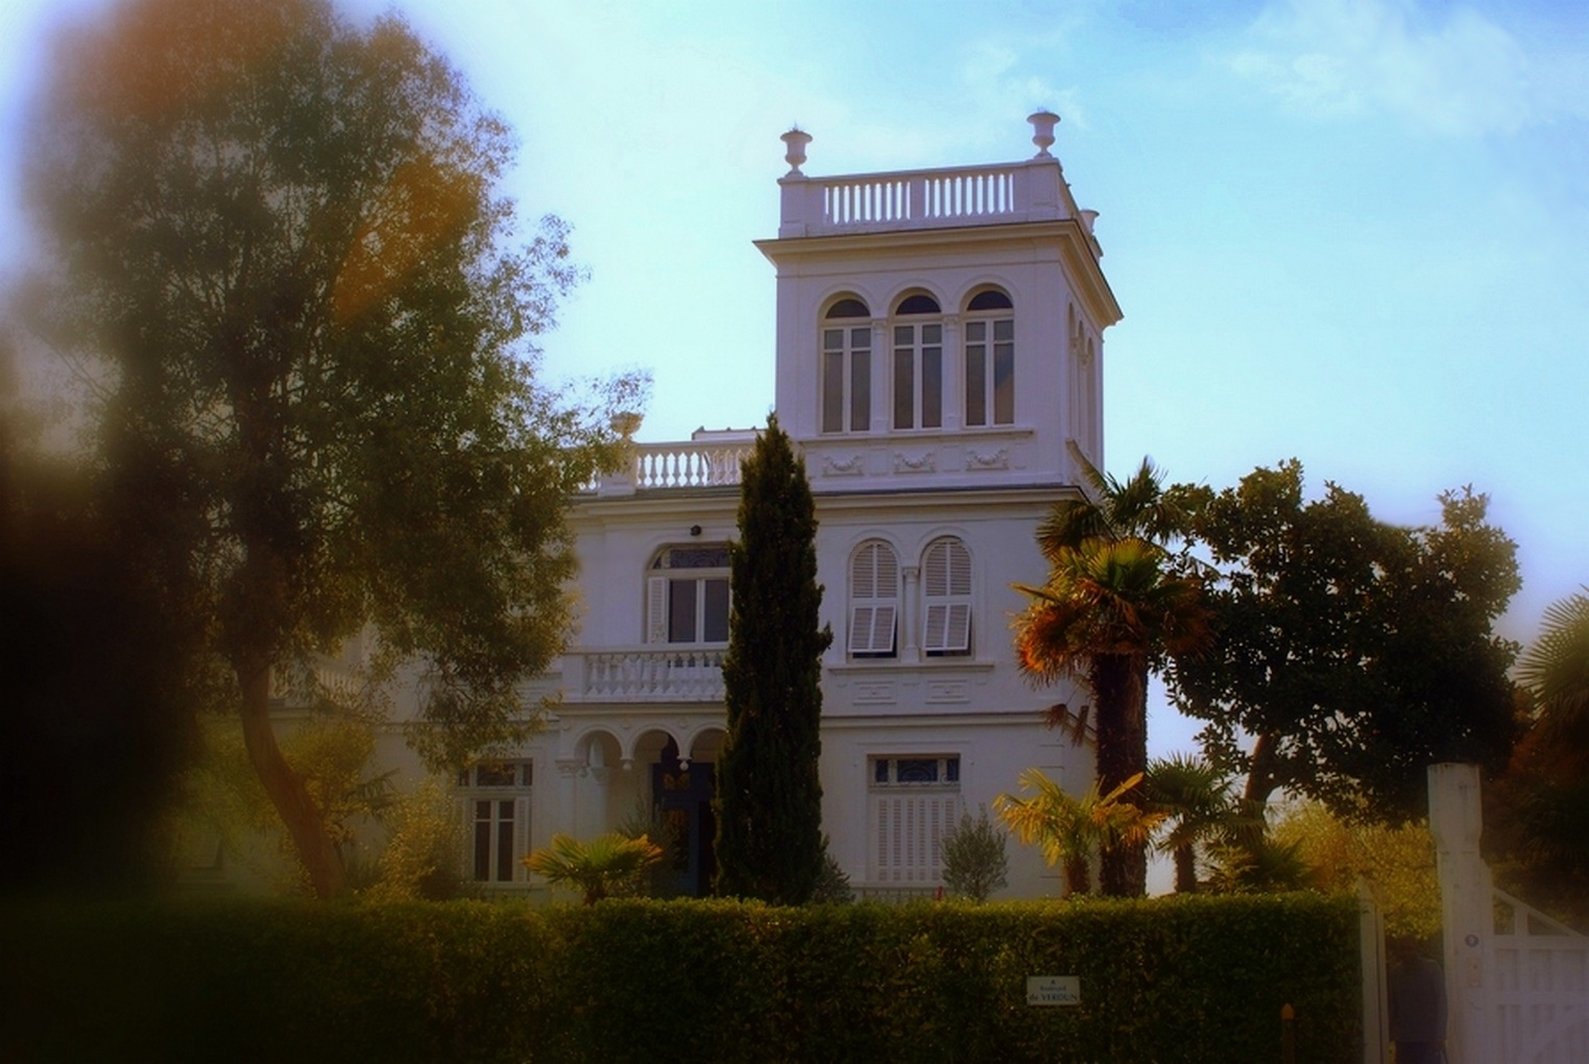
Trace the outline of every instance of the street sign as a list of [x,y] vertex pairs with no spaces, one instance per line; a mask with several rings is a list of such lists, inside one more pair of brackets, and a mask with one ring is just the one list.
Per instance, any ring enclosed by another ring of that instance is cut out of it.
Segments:
[[1075,976],[1029,976],[1026,981],[1028,1006],[1074,1006],[1080,1004],[1080,979]]

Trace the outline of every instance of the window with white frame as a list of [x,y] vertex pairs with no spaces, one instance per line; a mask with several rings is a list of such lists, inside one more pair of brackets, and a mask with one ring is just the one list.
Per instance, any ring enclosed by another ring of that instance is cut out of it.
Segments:
[[651,564],[646,588],[647,642],[679,644],[706,643],[727,643],[729,630],[729,547],[721,544],[671,547],[660,551]]
[[822,333],[821,371],[822,429],[823,433],[864,432],[870,430],[872,332],[869,307],[857,298],[844,298],[835,302],[825,315]]
[[965,361],[965,425],[969,427],[1013,424],[1015,419],[1015,362],[1013,304],[1008,295],[996,288],[978,292],[969,302],[963,325]]
[[458,779],[458,800],[462,810],[468,844],[468,869],[471,880],[486,883],[524,882],[527,874],[521,861],[529,849],[529,823],[533,768],[530,761],[493,761],[478,763],[462,772]]
[[852,657],[894,657],[897,652],[897,625],[899,609],[900,574],[897,556],[892,546],[882,541],[870,541],[861,545],[852,556],[849,575],[850,615],[848,650]]
[[922,598],[924,627],[922,649],[931,656],[969,655],[972,619],[972,599],[971,556],[963,542],[956,537],[946,536],[933,541],[924,552],[922,564]]
[[915,294],[903,298],[895,309],[892,325],[892,404],[894,429],[939,428],[942,424],[943,389],[942,370],[943,356],[941,310],[938,302],[929,295]]
[[923,754],[875,756],[868,759],[871,851],[870,880],[883,885],[933,886],[942,880],[942,839],[957,824],[961,809],[960,757],[928,752]]

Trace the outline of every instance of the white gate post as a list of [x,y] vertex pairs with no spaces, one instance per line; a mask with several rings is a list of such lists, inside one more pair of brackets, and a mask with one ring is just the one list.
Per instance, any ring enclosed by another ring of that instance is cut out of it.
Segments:
[[1491,939],[1494,929],[1493,894],[1488,871],[1480,856],[1481,809],[1479,773],[1475,765],[1446,763],[1429,766],[1430,827],[1436,843],[1442,903],[1445,974],[1449,1007],[1448,1054],[1451,1064],[1490,1064],[1497,1059],[1488,1005]]
[[1359,877],[1357,883],[1359,910],[1360,960],[1362,976],[1363,1064],[1385,1064],[1388,1041],[1388,1019],[1383,917],[1378,904],[1366,879]]

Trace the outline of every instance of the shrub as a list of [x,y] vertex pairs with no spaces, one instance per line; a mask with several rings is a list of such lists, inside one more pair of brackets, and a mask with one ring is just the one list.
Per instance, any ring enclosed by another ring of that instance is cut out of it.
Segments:
[[[443,1060],[463,1062],[639,1062],[666,1055],[699,1060],[848,1061],[894,1059],[1021,1062],[1152,1061],[1204,1064],[1280,1059],[1280,1008],[1295,1007],[1299,1064],[1341,1064],[1361,1058],[1358,916],[1355,898],[1306,894],[961,905],[773,907],[741,902],[623,900],[535,909],[521,903],[247,903],[81,907],[46,904],[0,906],[1,1058],[21,1060]],[[1026,979],[1037,974],[1078,977],[1081,1004],[1053,1009],[1027,1005]]]
[[1007,833],[991,825],[985,807],[975,822],[964,812],[955,829],[942,839],[943,879],[946,886],[955,893],[979,902],[985,901],[991,894],[1007,885]]
[[580,842],[565,834],[554,834],[549,845],[533,852],[522,860],[530,871],[544,877],[553,885],[568,885],[580,890],[587,905],[611,896],[629,896],[641,893],[649,878],[650,871],[662,860],[663,850],[643,835],[633,839],[618,832],[611,832],[596,837],[588,842]]

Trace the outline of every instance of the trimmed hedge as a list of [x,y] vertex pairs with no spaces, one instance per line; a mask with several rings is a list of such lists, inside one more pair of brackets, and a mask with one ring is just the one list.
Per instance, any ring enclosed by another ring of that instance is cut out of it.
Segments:
[[[591,908],[533,909],[515,904],[454,903],[355,904],[11,905],[0,911],[0,1060],[315,1061],[867,1061],[902,1058],[959,1061],[1278,1062],[1281,1011],[1287,1002],[1296,1008],[1299,1063],[1360,1059],[1356,901],[1295,895],[1051,903],[773,908],[729,902],[608,901]],[[1030,1007],[1024,999],[1028,975],[1076,975],[1082,983],[1079,1007]]]

